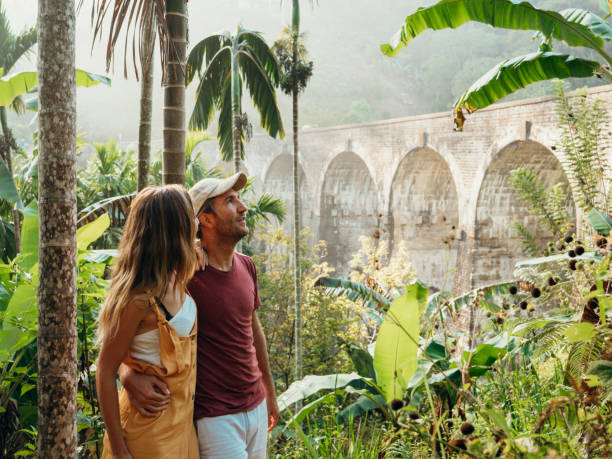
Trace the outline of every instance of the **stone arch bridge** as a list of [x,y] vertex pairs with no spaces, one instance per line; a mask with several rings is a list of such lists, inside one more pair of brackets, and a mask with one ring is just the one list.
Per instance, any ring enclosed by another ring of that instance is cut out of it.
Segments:
[[[300,135],[300,164],[302,211],[302,224],[310,226],[318,238],[328,241],[328,262],[341,274],[346,274],[351,256],[360,247],[359,235],[372,235],[376,230],[390,241],[392,248],[400,240],[405,240],[419,277],[431,285],[460,292],[496,281],[511,278],[514,262],[525,257],[511,228],[511,220],[517,220],[530,229],[535,229],[535,222],[509,184],[509,172],[519,166],[532,169],[546,185],[567,181],[561,164],[562,154],[556,146],[558,139],[555,110],[556,104],[552,96],[497,104],[468,117],[463,132],[455,132],[448,112],[361,124],[303,130]],[[292,205],[292,142],[290,132],[283,141],[256,135],[247,146],[246,170],[255,178],[256,189],[274,193],[286,200],[289,210]],[[612,105],[612,85],[590,89],[589,96],[603,98],[608,108]],[[287,218],[286,229],[291,230],[292,218]],[[547,234],[535,233],[538,238],[545,239]]]

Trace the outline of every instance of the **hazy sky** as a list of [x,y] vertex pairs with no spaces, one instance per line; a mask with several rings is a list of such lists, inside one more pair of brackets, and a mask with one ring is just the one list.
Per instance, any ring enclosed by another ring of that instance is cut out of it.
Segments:
[[[302,0],[302,30],[306,32],[306,44],[314,64],[314,74],[300,101],[300,127],[305,124],[322,126],[375,120],[451,109],[452,102],[481,75],[505,58],[537,50],[532,32],[499,30],[479,24],[465,25],[461,30],[427,31],[392,59],[382,55],[378,46],[387,41],[399,29],[406,15],[415,11],[418,6],[429,6],[437,0],[320,0],[313,9],[308,1]],[[98,86],[77,91],[78,125],[81,133],[87,133],[87,139],[104,141],[112,137],[123,143],[137,141],[140,86],[131,72],[127,81],[123,76],[123,45],[120,41],[115,69],[111,69],[112,87]],[[267,0],[188,0],[190,48],[210,34],[224,30],[234,31],[240,21],[245,27],[262,32],[270,45],[290,21],[291,0]],[[92,31],[90,23],[91,0],[85,0],[77,19],[77,68],[105,74],[105,41],[97,42],[91,51]],[[15,32],[36,23],[37,0],[1,0]],[[160,83],[160,65],[157,57],[153,109],[153,139],[155,146],[160,144],[163,92]],[[531,0],[534,5],[557,10],[572,6],[598,10],[599,0]],[[278,98],[286,130],[291,131],[291,100],[279,90]],[[548,93],[548,86],[533,85],[516,93],[515,97],[537,96]],[[186,108],[188,117],[193,107],[196,81],[187,88]],[[249,110],[248,96],[242,101],[255,130],[259,125],[259,118]],[[35,54],[29,61],[21,64],[19,70],[35,68]],[[24,121],[13,118],[12,122],[15,126]],[[602,83],[583,80],[580,84]],[[27,132],[22,128],[19,132],[26,136]]]
[[[112,87],[99,86],[78,90],[77,103],[79,129],[88,133],[89,138],[99,140],[112,136],[119,140],[128,141],[136,140],[139,109],[139,85],[132,73],[128,74],[128,81],[123,78],[123,50],[121,49],[114,69],[108,74],[112,79]],[[225,29],[234,30],[239,22],[250,28],[261,31],[269,43],[276,39],[281,29],[289,21],[290,1],[284,1],[282,9],[279,0],[192,0],[188,2],[190,46],[210,34]],[[77,17],[77,40],[76,63],[77,67],[95,73],[106,74],[105,61],[106,42],[96,42],[92,53],[91,45],[92,35],[90,23],[91,0],[85,0],[84,5]],[[15,33],[36,22],[37,4],[36,0],[3,0],[2,2]],[[156,86],[154,91],[153,124],[153,139],[161,139],[161,126],[163,93],[159,83],[161,74],[158,58],[156,64]],[[29,60],[20,62],[18,70],[33,69],[37,63],[33,54]],[[192,109],[195,89],[195,83],[188,88],[187,109]],[[304,8],[303,17],[303,24],[306,28],[314,12],[309,8]],[[258,120],[253,120],[253,125],[258,125]]]

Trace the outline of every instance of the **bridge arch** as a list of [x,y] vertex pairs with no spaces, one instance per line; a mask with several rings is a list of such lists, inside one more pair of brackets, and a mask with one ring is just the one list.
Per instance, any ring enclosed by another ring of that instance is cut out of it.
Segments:
[[394,173],[388,202],[389,206],[390,225],[394,249],[403,240],[406,244],[418,277],[430,285],[447,290],[452,290],[457,256],[457,240],[460,236],[459,223],[459,208],[457,188],[449,165],[443,156],[429,147],[419,147],[408,152],[401,159]]
[[541,245],[552,239],[550,234],[528,210],[520,197],[513,189],[510,183],[510,172],[519,167],[529,169],[534,172],[546,188],[559,183],[564,183],[566,192],[569,196],[567,206],[572,216],[575,211],[568,180],[557,157],[541,143],[529,140],[518,140],[510,143],[500,150],[493,156],[481,182],[476,205],[475,232],[474,238],[472,287],[481,286],[489,283],[511,278],[516,261],[527,256],[522,250],[520,240],[512,228],[512,221],[518,221],[531,231]]
[[335,156],[326,169],[323,177],[321,189],[319,238],[327,241],[327,248],[328,252],[327,261],[336,268],[339,274],[344,275],[349,272],[348,264],[353,254],[359,250],[360,246],[359,237],[363,235],[371,235],[379,225],[379,197],[373,177],[365,161],[354,152],[344,152]]
[[[278,198],[282,199],[285,203],[287,211],[285,220],[282,225],[283,230],[288,233],[291,233],[293,228],[293,155],[288,153],[282,153],[274,158],[266,170],[264,178],[264,189]],[[302,165],[298,163],[299,177],[300,208],[301,210],[302,225],[310,223],[304,221],[306,216],[304,212],[308,197],[307,192],[308,186],[306,176]]]

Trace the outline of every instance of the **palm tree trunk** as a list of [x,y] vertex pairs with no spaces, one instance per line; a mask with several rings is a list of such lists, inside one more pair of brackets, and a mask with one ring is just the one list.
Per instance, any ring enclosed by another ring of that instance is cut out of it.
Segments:
[[240,172],[241,167],[241,157],[240,153],[241,135],[241,115],[236,113],[233,116],[233,128],[232,132],[233,140],[233,151],[234,173]]
[[238,40],[234,40],[232,48],[230,75],[231,80],[231,103],[233,120],[232,127],[233,149],[234,173],[238,173],[240,171],[241,159],[241,138],[242,134],[241,111],[241,103],[240,99],[241,83],[237,58],[237,44]]
[[[297,87],[294,87],[292,92],[293,104],[293,175],[294,233],[294,290],[295,312],[295,346],[296,350],[295,369],[295,374],[296,380],[301,380],[303,371],[302,320],[301,295],[300,245],[300,211],[299,178],[298,135],[298,92]],[[300,14],[299,7],[299,0],[293,0],[292,21],[292,38],[293,44],[292,49],[292,70],[294,74],[298,56],[297,55],[299,33]]]
[[[2,129],[2,132],[5,138],[5,144],[7,147],[5,152],[7,167],[12,177],[13,176],[12,157],[12,151],[11,151],[15,144],[13,135],[8,125],[7,118],[7,110],[5,106],[1,106],[0,109],[0,125]],[[15,250],[17,254],[20,253],[20,212],[16,209],[14,207],[12,211],[13,217],[15,240]]]
[[163,160],[163,171],[162,175],[164,184],[185,184],[185,73],[188,23],[187,16],[186,0],[166,0],[166,19],[170,38],[164,85],[164,107],[163,111],[164,119],[163,135],[164,139]]
[[147,51],[149,58],[149,62],[148,67],[144,73],[141,85],[140,112],[138,159],[138,192],[149,185],[149,176],[151,137],[152,107],[153,72],[155,33],[155,29],[153,26],[149,31],[145,32],[147,43]]
[[76,247],[76,96],[75,65],[75,0],[38,0],[38,80],[40,108],[39,113],[39,215],[38,353],[38,435],[37,458],[76,458],[77,435],[76,404],[78,375],[77,366]]

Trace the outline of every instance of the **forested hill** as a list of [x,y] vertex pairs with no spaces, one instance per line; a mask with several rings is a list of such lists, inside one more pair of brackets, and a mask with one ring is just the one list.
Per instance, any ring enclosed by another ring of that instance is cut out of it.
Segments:
[[[318,7],[309,14],[305,27],[309,32],[307,40],[315,65],[315,72],[302,104],[302,121],[307,124],[330,125],[348,122],[358,122],[448,110],[455,99],[481,75],[504,59],[537,50],[538,43],[532,40],[533,33],[494,29],[480,24],[468,24],[458,29],[423,33],[394,58],[388,58],[379,51],[380,43],[386,42],[400,27],[405,17],[421,6],[432,5],[434,1],[363,0],[327,1],[321,0]],[[538,7],[559,10],[572,7],[589,9],[603,16],[598,0],[536,0],[531,3]],[[549,93],[550,83],[542,83],[525,89],[512,96],[513,99],[538,96]],[[574,86],[603,84],[606,80],[593,79],[573,82]],[[566,50],[563,46],[556,46],[558,51]],[[588,57],[588,53],[582,52],[581,56]]]
[[[433,0],[317,0],[312,8],[309,1],[302,0],[302,28],[314,67],[314,74],[308,87],[300,100],[300,126],[327,126],[405,116],[448,110],[455,99],[481,75],[503,59],[537,50],[538,43],[532,40],[533,33],[498,30],[479,24],[468,24],[456,30],[428,31],[418,37],[394,58],[385,57],[379,49],[401,26],[405,17],[419,7],[434,4]],[[140,87],[131,73],[127,82],[123,77],[123,59],[120,53],[114,68],[112,88],[98,87],[79,91],[78,120],[80,131],[86,133],[89,140],[106,140],[112,137],[126,143],[137,139]],[[246,27],[262,32],[269,43],[273,42],[290,20],[291,1],[269,0],[191,0],[189,4],[189,38],[191,47],[208,35],[223,30],[234,31],[239,21]],[[88,10],[84,8],[79,15],[77,23],[77,67],[104,74],[105,42],[96,44],[91,52],[91,29]],[[558,10],[571,7],[586,8],[603,15],[598,0],[531,0],[535,6]],[[160,141],[163,98],[159,85],[160,73],[157,59],[157,89],[154,94],[153,117],[153,141]],[[550,83],[542,83],[518,92],[511,97],[516,99],[548,94]],[[33,125],[27,126],[29,119],[12,119],[18,135],[30,141]],[[279,98],[287,131],[291,124],[291,100],[279,91]],[[187,110],[191,111],[196,84],[192,84],[187,90]],[[604,84],[606,80],[593,79],[574,82],[574,86]],[[244,101],[255,130],[259,125],[259,119]],[[31,16],[25,23],[36,21]]]

